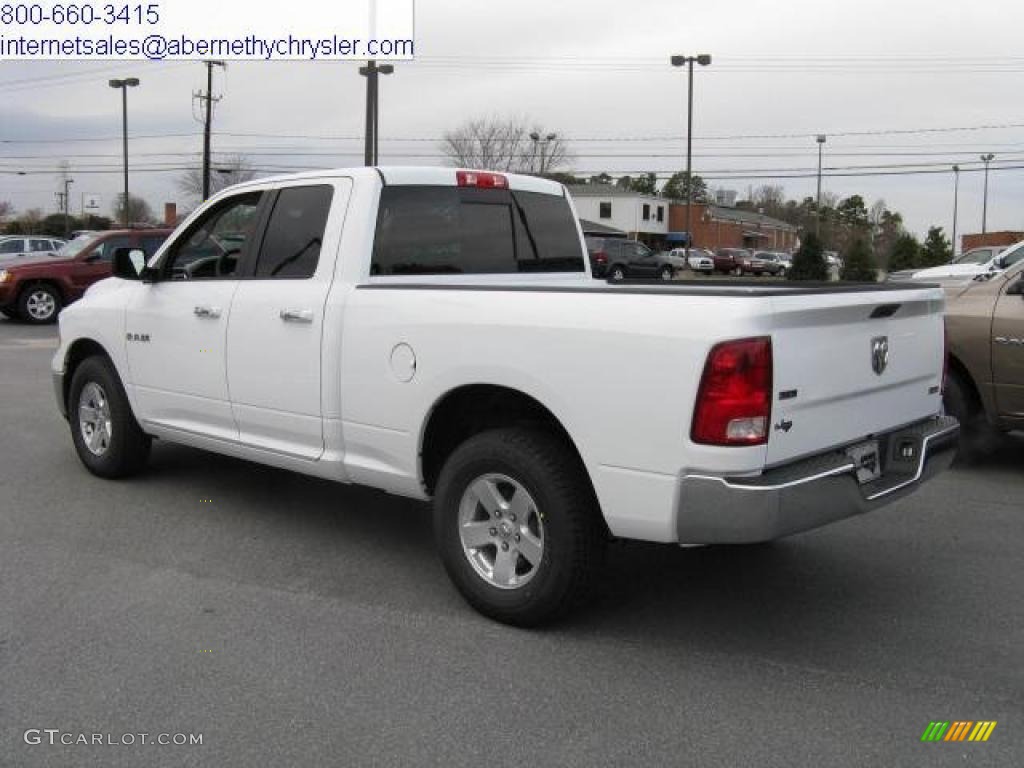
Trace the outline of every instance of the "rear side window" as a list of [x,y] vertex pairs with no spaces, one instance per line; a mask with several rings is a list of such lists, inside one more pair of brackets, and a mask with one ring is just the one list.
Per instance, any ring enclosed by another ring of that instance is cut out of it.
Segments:
[[329,184],[305,187],[292,187],[281,190],[274,205],[260,250],[256,268],[256,277],[309,278],[314,274],[318,261],[334,189]]
[[576,226],[564,197],[529,192],[432,186],[392,186],[382,189],[371,269],[373,275],[464,274],[501,274],[525,272],[584,271],[584,261]]

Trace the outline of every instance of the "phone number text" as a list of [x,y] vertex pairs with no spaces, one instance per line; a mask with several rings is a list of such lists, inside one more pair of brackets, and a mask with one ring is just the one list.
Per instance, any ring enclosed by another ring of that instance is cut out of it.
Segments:
[[159,3],[143,4],[60,4],[46,5],[36,4],[0,4],[0,23],[7,25],[41,25],[46,24],[76,26],[103,25],[109,26],[122,25],[144,25],[153,26],[161,23],[160,7]]

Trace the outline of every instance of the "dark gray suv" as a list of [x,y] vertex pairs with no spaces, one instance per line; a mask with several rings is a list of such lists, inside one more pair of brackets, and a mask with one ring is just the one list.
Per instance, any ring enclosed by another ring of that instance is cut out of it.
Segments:
[[645,245],[637,241],[617,238],[586,237],[586,244],[594,277],[621,280],[627,278],[650,278],[655,277],[670,281],[675,277],[676,269],[672,262],[663,255],[653,252]]

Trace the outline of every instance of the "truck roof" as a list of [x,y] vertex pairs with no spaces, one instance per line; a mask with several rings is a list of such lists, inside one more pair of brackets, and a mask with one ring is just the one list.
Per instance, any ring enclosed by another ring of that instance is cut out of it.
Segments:
[[299,173],[260,178],[228,188],[234,190],[271,183],[328,178],[342,176],[363,179],[375,178],[384,180],[385,185],[417,185],[458,186],[457,174],[461,171],[476,173],[496,173],[506,178],[510,189],[514,190],[536,192],[561,196],[566,194],[564,186],[558,182],[530,175],[492,171],[434,166],[375,166],[371,167],[348,167],[310,171]]

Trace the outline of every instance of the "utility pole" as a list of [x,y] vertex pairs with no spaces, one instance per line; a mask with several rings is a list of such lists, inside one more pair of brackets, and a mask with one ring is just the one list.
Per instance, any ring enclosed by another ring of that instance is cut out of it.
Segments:
[[991,153],[980,155],[980,158],[984,164],[985,168],[984,173],[983,215],[982,222],[982,234],[987,233],[987,207],[988,187],[989,165],[995,156]]
[[75,183],[73,179],[66,177],[63,180],[63,193],[58,193],[62,199],[65,224],[65,229],[64,233],[66,239],[70,234],[70,218],[69,209],[70,205],[69,190],[70,184]]
[[958,192],[960,168],[959,165],[953,165],[952,169],[954,173],[954,204],[953,213],[952,236],[952,255],[955,261],[957,246],[958,201]]
[[213,103],[221,99],[212,97],[212,70],[216,66],[226,69],[226,62],[213,60],[206,60],[202,62],[207,67],[207,82],[205,95],[201,92],[194,94],[194,96],[205,103],[202,184],[202,198],[204,202],[210,195],[210,185],[211,175],[210,171],[211,157],[211,144],[212,110]]
[[823,147],[826,141],[826,137],[823,133],[816,136],[818,147],[818,161],[817,182],[816,205],[816,230],[815,234],[820,238],[821,204],[822,169]]
[[693,185],[692,166],[692,136],[693,114],[693,67],[694,63],[704,66],[710,65],[711,57],[708,53],[695,56],[674,55],[670,57],[670,64],[675,67],[688,66],[687,134],[686,139],[687,146],[686,153],[686,195],[685,218],[686,234],[685,255],[687,260],[692,242],[691,213]]
[[377,165],[379,160],[379,96],[378,79],[379,75],[391,75],[395,68],[390,64],[377,65],[375,60],[370,59],[365,66],[359,68],[359,74],[367,78],[365,143],[364,152],[364,165],[369,166]]

